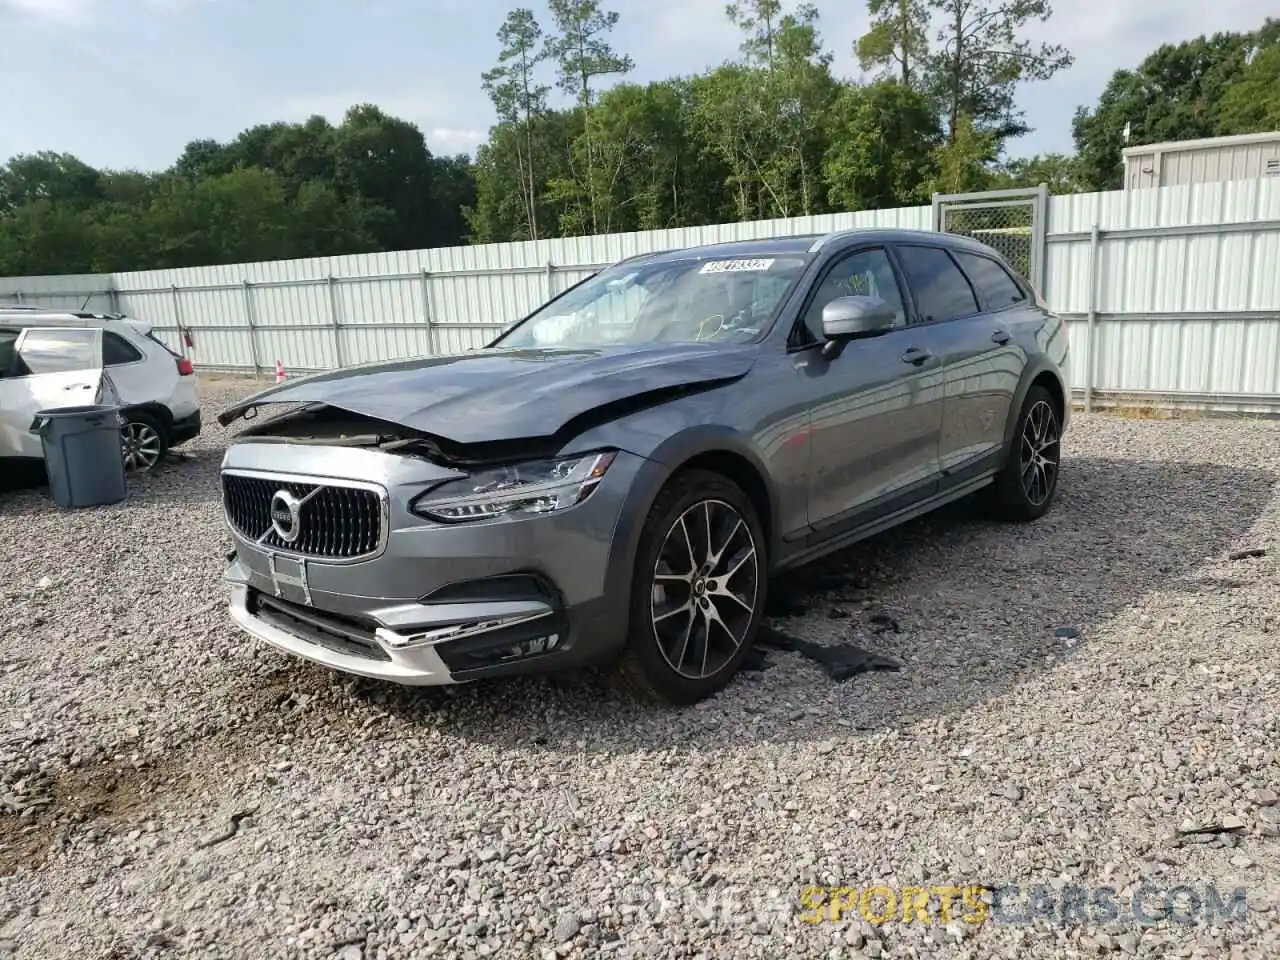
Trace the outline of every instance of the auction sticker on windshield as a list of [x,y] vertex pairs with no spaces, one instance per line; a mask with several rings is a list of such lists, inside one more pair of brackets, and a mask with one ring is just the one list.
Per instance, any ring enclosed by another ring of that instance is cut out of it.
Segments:
[[742,259],[711,261],[704,264],[699,270],[699,274],[712,274],[734,272],[752,272],[767,271],[775,262],[773,258],[755,258],[751,259]]

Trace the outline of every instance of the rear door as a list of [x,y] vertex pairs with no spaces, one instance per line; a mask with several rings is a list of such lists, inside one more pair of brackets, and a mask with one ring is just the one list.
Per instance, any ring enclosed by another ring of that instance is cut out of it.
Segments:
[[156,384],[155,372],[140,349],[116,332],[104,329],[102,347],[103,366],[109,374],[123,404],[129,405],[167,399],[168,385]]
[[996,256],[956,249],[949,252],[969,280],[982,306],[982,314],[963,325],[967,348],[975,359],[979,371],[957,387],[972,429],[967,435],[960,436],[952,457],[952,469],[958,472],[970,465],[981,470],[1002,457],[1005,428],[1029,354],[1023,346],[1043,324],[1043,315],[1036,306],[1028,284],[1018,281]]
[[896,249],[915,300],[919,322],[930,331],[930,347],[941,360],[945,397],[938,458],[943,475],[962,480],[971,471],[980,472],[1000,454],[1006,415],[1021,366],[1011,356],[1010,339],[986,310],[987,305],[968,275],[962,270],[953,250],[927,243],[898,244]]
[[39,457],[43,456],[40,437],[30,430],[37,413],[43,410],[95,404],[103,387],[102,330],[95,328],[34,327],[24,329],[16,338],[9,368],[0,379],[0,456]]

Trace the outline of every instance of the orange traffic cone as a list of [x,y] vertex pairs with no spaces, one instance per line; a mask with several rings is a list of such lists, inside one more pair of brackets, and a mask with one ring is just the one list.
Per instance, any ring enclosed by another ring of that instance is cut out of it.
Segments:
[[286,375],[282,361],[283,360],[277,359],[275,373],[275,382],[278,383],[285,381]]

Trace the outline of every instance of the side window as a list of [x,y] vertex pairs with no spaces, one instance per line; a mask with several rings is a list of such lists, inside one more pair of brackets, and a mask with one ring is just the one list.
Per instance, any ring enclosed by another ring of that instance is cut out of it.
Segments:
[[90,370],[96,369],[100,366],[97,347],[99,331],[94,329],[50,329],[28,328],[18,349],[18,361],[24,375],[33,375]]
[[956,319],[978,313],[980,308],[968,280],[943,248],[904,244],[897,249],[908,283],[915,297],[920,322],[927,322]]
[[103,340],[103,366],[113,366],[137,362],[144,358],[138,350],[117,334],[104,331]]
[[16,329],[0,329],[0,378],[17,375],[17,365],[16,342],[20,331]]
[[984,256],[956,251],[953,256],[970,279],[982,300],[986,309],[999,310],[1027,301],[1027,295],[1005,268],[996,261]]
[[836,261],[826,272],[807,307],[803,318],[808,342],[821,342],[824,338],[822,323],[822,313],[826,305],[837,298],[856,295],[877,297],[889,305],[895,313],[897,325],[905,325],[906,314],[899,285],[891,263],[884,248],[869,248],[859,250]]

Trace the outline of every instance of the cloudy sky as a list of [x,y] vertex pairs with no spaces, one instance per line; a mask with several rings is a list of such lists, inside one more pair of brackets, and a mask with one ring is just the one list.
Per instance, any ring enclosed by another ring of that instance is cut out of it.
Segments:
[[[434,153],[469,151],[483,138],[493,116],[478,77],[496,57],[495,32],[512,0],[0,0],[0,38],[6,55],[0,77],[0,158],[41,149],[71,152],[97,167],[164,168],[194,138],[228,139],[251,124],[323,114],[336,121],[352,102],[372,102],[421,126]],[[1221,29],[1251,30],[1264,19],[1265,0],[1057,0],[1058,13],[1037,31],[1067,45],[1076,55],[1076,65],[1053,81],[1025,86],[1020,97],[1035,131],[1015,147],[1017,154],[1070,149],[1070,119],[1077,104],[1092,104],[1114,69],[1134,65],[1155,45]],[[733,55],[739,39],[723,14],[724,0],[605,0],[620,16],[615,47],[632,55],[637,67],[632,79],[645,80],[699,70]],[[840,73],[855,74],[850,44],[865,27],[865,5],[857,0],[818,0],[823,37]],[[541,0],[532,5],[544,25],[549,21]]]

